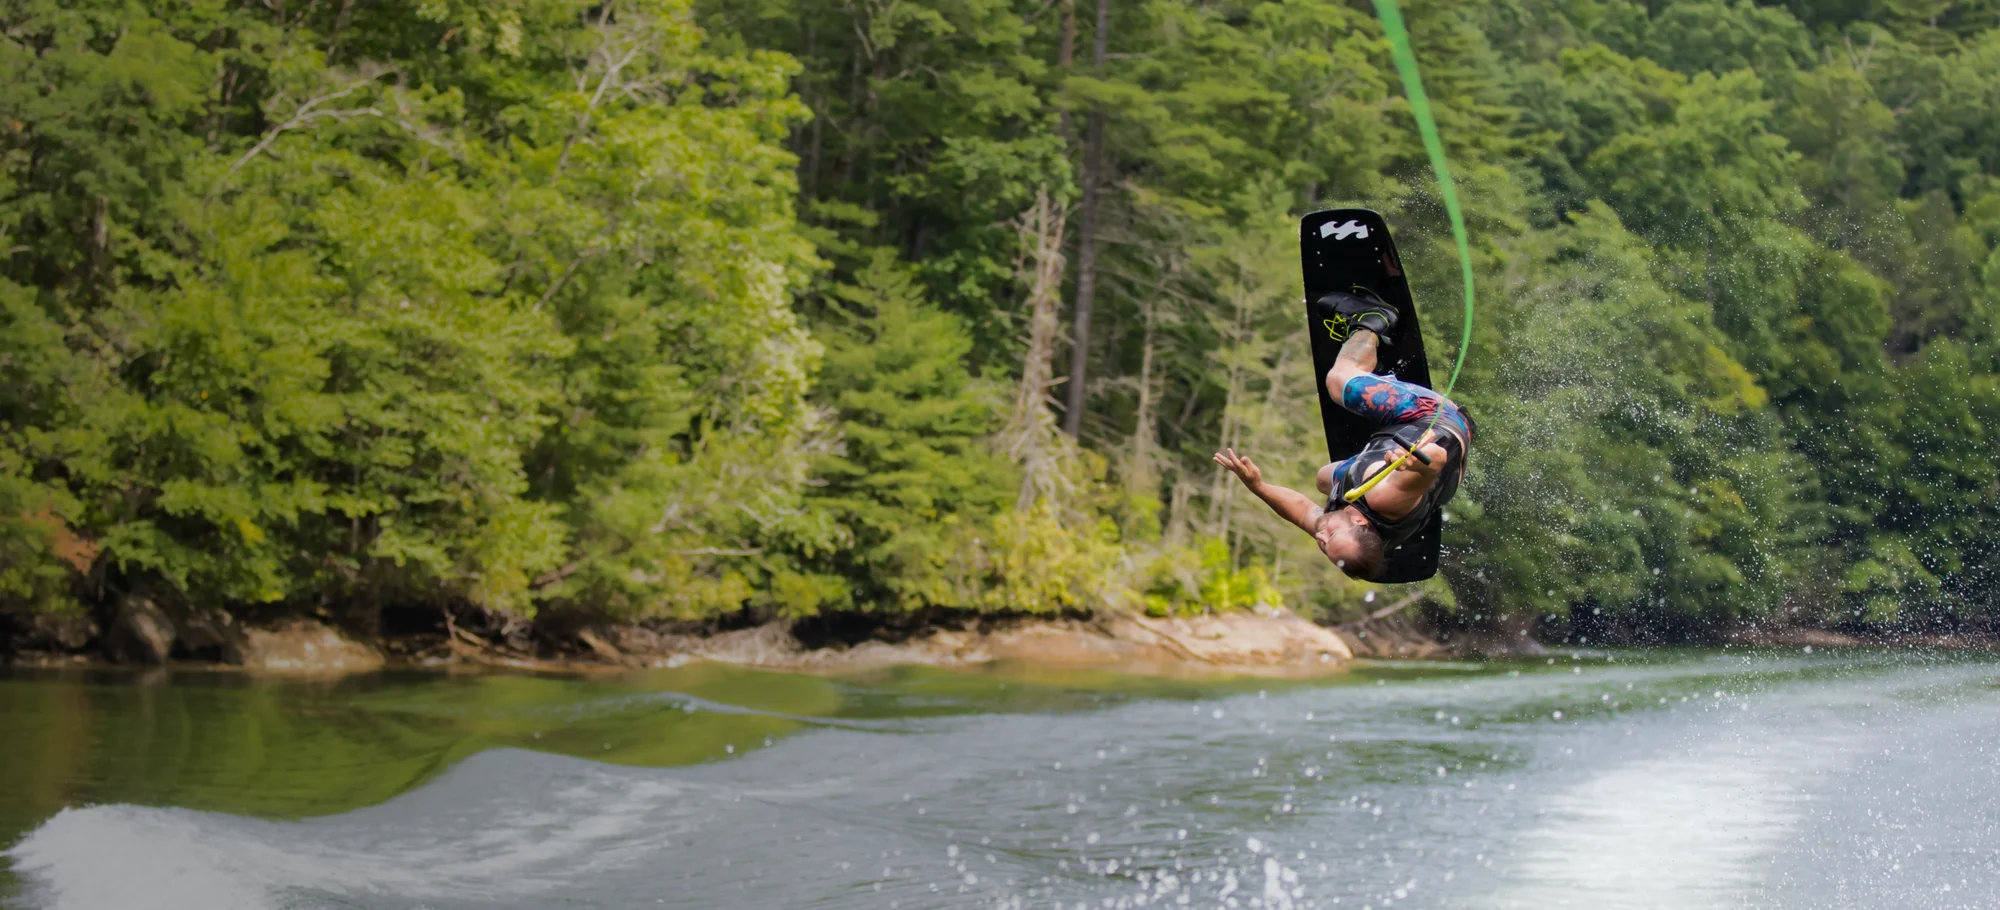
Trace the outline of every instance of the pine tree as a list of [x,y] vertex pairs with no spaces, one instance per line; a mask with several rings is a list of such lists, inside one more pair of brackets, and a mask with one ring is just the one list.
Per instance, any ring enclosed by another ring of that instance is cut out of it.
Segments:
[[830,513],[846,537],[843,545],[809,555],[809,562],[839,576],[848,595],[841,606],[866,609],[951,605],[937,556],[954,542],[958,525],[981,525],[1012,501],[1017,484],[1006,461],[986,445],[999,420],[995,387],[972,376],[965,365],[972,343],[962,319],[932,306],[912,271],[889,251],[877,250],[851,282],[837,285],[818,330],[828,347],[814,397],[836,413],[844,451],[819,460],[815,472],[824,485],[812,489],[811,504]]

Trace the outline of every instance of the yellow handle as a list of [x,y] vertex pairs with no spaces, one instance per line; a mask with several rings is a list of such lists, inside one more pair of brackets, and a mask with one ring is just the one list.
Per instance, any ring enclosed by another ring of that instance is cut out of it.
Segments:
[[1343,500],[1348,503],[1352,503],[1360,499],[1392,473],[1398,469],[1414,455],[1416,450],[1429,443],[1434,437],[1434,431],[1427,430],[1411,448],[1401,457],[1357,487],[1343,494]]

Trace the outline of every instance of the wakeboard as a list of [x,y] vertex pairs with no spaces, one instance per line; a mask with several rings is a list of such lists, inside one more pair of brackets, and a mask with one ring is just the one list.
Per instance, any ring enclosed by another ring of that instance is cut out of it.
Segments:
[[[1338,209],[1307,214],[1301,221],[1300,240],[1303,280],[1318,394],[1330,461],[1337,462],[1357,454],[1380,426],[1343,409],[1325,388],[1325,379],[1349,333],[1345,317],[1317,304],[1320,298],[1334,291],[1367,290],[1399,311],[1394,345],[1381,348],[1377,371],[1428,388],[1432,387],[1418,316],[1394,242],[1380,213],[1365,209]],[[1441,514],[1433,513],[1422,530],[1386,553],[1383,583],[1405,583],[1425,580],[1436,574],[1441,544]]]

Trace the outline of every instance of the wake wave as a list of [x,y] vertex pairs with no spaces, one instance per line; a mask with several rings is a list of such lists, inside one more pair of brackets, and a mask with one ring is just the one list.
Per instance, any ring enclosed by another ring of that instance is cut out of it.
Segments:
[[675,782],[658,771],[621,768],[520,750],[496,750],[471,757],[429,785],[383,804],[341,815],[295,822],[263,821],[213,813],[122,805],[64,809],[7,853],[30,884],[30,905],[58,910],[100,910],[114,907],[229,908],[492,905],[565,889],[594,873],[670,856],[676,844],[697,829],[703,811],[731,795]]

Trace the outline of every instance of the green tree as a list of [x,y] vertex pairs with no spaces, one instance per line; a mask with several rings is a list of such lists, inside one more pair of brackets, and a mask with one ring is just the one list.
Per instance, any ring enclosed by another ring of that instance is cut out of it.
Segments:
[[[966,364],[972,343],[962,319],[933,307],[910,268],[879,249],[850,284],[836,285],[819,329],[829,348],[814,396],[835,412],[843,439],[842,451],[822,457],[814,472],[824,485],[813,489],[809,502],[829,512],[842,533],[836,542],[806,554],[805,562],[835,576],[830,605],[851,609],[957,606],[950,580],[943,577],[944,551],[960,544],[959,527],[983,528],[1015,498],[1019,483],[1008,462],[987,444],[998,422],[996,389],[971,375]],[[782,604],[788,612],[812,612],[820,607],[817,599]]]

